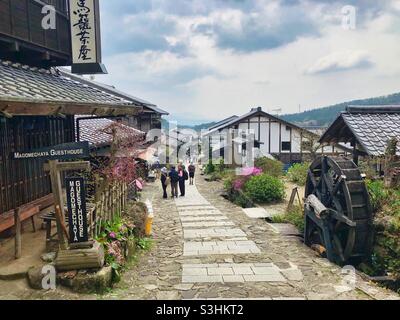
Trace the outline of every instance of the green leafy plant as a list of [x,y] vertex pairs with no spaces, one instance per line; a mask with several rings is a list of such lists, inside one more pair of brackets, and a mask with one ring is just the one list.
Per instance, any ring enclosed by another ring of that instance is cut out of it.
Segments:
[[276,215],[272,217],[272,222],[275,223],[290,223],[297,227],[300,233],[303,233],[305,228],[304,221],[304,215],[303,208],[300,206],[294,206],[296,207],[292,207],[289,211],[284,214]]
[[367,187],[370,197],[371,202],[373,209],[375,212],[381,209],[388,200],[389,198],[389,194],[388,190],[384,187],[384,182],[380,180],[376,180],[374,181],[370,180],[368,181],[367,182]]
[[137,243],[139,248],[145,251],[147,251],[151,249],[153,245],[153,240],[148,238],[141,238],[143,239],[138,239]]
[[292,182],[302,186],[306,184],[307,176],[310,164],[306,162],[304,163],[299,163],[295,164],[289,168],[287,174],[288,180]]
[[255,176],[251,177],[244,185],[244,192],[252,201],[260,203],[269,203],[283,200],[285,195],[285,188],[284,183],[280,179],[264,174],[263,175]]
[[262,158],[257,158],[255,161],[254,166],[261,169],[264,173],[274,177],[279,177],[283,175],[283,163],[277,160],[270,159],[266,157],[260,157]]
[[204,173],[207,175],[214,173],[216,171],[216,167],[215,166],[212,162],[212,161],[211,159],[207,165],[206,165],[204,169]]
[[105,261],[106,265],[110,265],[114,272],[114,280],[118,281],[120,277],[120,272],[126,262],[125,251],[125,245],[128,241],[134,237],[134,233],[135,225],[128,219],[117,216],[114,220],[110,221],[104,222],[102,226],[102,231],[96,239],[99,243],[103,245],[105,252]]

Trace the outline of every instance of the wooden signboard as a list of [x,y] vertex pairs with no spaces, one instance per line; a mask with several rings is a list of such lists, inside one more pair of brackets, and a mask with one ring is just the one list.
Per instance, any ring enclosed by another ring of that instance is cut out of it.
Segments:
[[86,205],[86,200],[85,183],[84,178],[76,177],[71,178],[66,178],[67,206],[68,210],[69,226],[69,243],[77,243],[88,242],[89,238],[88,231],[87,212]]
[[70,143],[53,146],[34,150],[21,152],[15,152],[11,154],[12,158],[16,160],[29,159],[35,159],[58,160],[66,160],[86,158],[90,157],[89,146],[89,142],[75,142],[74,143]]
[[69,3],[70,13],[71,33],[72,55],[73,62],[72,67],[72,73],[81,74],[104,74],[108,72],[105,67],[101,62],[101,48],[100,25],[100,19],[99,0],[70,0]]

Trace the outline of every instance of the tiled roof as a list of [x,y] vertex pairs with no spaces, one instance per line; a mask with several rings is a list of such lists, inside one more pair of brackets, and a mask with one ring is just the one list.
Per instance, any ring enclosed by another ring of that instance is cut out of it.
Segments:
[[232,121],[233,120],[238,118],[240,118],[236,115],[229,117],[222,120],[209,127],[208,130],[212,130],[213,129],[221,126],[222,125]]
[[87,83],[81,82],[75,78],[70,78],[59,72],[56,68],[44,69],[40,69],[6,61],[0,59],[0,100],[21,100],[31,102],[55,102],[72,103],[110,105],[128,105],[133,104],[129,100],[102,90],[97,87],[88,85]]
[[84,78],[80,75],[72,74],[67,70],[63,68],[58,69],[62,75],[72,78],[90,85],[113,95],[120,97],[125,100],[136,105],[144,106],[153,111],[162,115],[167,115],[170,114],[166,111],[149,102],[121,91],[112,86],[102,83]]
[[[91,146],[96,147],[101,147],[110,145],[112,141],[112,135],[105,132],[107,128],[108,128],[115,122],[105,118],[101,118],[85,119],[87,118],[79,120],[79,127],[80,141],[88,141]],[[145,133],[141,131],[125,125],[119,123],[117,133],[118,138],[123,139],[135,138],[138,136],[145,136]],[[76,117],[77,120],[79,117]]]
[[[354,107],[348,108],[347,112],[342,113],[341,117],[367,153],[373,156],[380,156],[384,154],[386,150],[388,142],[391,138],[400,138],[400,110],[399,106],[393,106],[390,108],[388,106],[381,108],[377,107],[359,108]],[[400,155],[400,148],[398,152]]]
[[259,108],[253,108],[250,112],[243,115],[239,117],[235,116],[231,116],[232,120],[226,122],[227,118],[219,122],[223,123],[218,126],[213,126],[213,127],[209,129],[209,131],[204,134],[205,136],[213,134],[217,132],[226,128],[230,128],[230,127],[243,121],[253,116],[258,114],[267,117],[274,119],[274,120],[289,126],[295,129],[297,129],[303,132],[307,132],[308,134],[317,136],[317,135],[305,129],[301,128],[294,124],[286,121],[276,116],[274,116],[263,111],[261,107],[257,107]]

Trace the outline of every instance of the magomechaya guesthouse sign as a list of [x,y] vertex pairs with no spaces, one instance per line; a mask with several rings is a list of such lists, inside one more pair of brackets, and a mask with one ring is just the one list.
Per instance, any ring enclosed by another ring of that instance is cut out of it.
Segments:
[[68,211],[69,225],[70,243],[79,243],[88,241],[88,227],[87,220],[86,199],[84,179],[79,177],[72,178],[66,178],[65,182],[66,186],[67,196],[67,205]]
[[76,142],[74,143],[70,143],[33,150],[27,151],[20,151],[12,153],[12,158],[16,160],[31,159],[61,160],[68,160],[86,158],[90,157],[89,146],[89,142]]
[[70,13],[71,33],[72,55],[73,64],[72,67],[72,73],[81,74],[95,74],[108,73],[101,61],[101,49],[100,26],[100,21],[99,0],[70,0]]

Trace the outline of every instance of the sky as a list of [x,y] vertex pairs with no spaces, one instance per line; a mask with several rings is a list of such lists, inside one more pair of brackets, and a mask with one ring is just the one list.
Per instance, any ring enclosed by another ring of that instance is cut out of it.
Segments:
[[210,0],[101,0],[103,61],[108,69],[109,75],[97,76],[96,80],[115,86],[119,89],[153,103],[170,112],[169,120],[176,120],[182,124],[194,124],[221,119],[235,114],[240,115],[247,113],[250,108],[261,106],[266,112],[281,109],[281,114],[293,113],[342,102],[400,92],[400,0]]

